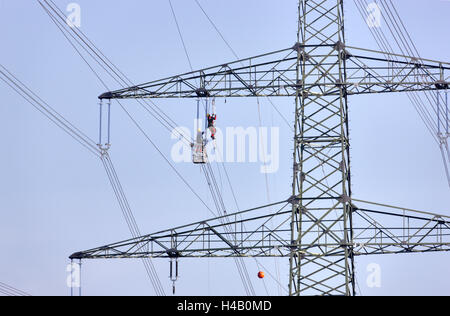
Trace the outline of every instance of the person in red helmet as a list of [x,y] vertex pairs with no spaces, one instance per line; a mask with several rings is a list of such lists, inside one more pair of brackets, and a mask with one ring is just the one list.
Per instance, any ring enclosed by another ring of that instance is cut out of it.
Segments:
[[215,122],[217,118],[217,117],[214,113],[213,115],[207,114],[208,125],[208,129],[209,129],[211,133],[211,137],[214,141],[215,139],[215,135],[217,131],[215,126]]

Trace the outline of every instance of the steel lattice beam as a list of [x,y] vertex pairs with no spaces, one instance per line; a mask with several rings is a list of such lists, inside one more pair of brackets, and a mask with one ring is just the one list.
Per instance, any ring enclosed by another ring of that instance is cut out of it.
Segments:
[[[444,74],[450,70],[450,64],[442,62],[427,60],[375,51],[369,51],[352,47],[344,47],[342,43],[330,43],[321,45],[309,45],[297,44],[293,47],[254,57],[167,78],[124,89],[102,94],[101,99],[171,98],[226,97],[253,97],[257,96],[284,97],[295,96],[298,85],[304,86],[304,90],[311,94],[318,95],[339,95],[339,88],[344,87],[349,95],[397,92],[406,92],[443,89],[448,87],[448,82],[443,81]],[[310,75],[322,80],[307,82],[297,82],[296,75],[296,64],[298,51],[305,60],[305,65],[313,68],[314,72]],[[348,75],[346,81],[339,81],[339,73],[330,67],[334,65],[325,59],[332,57],[337,58],[339,53],[346,59]],[[401,56],[405,61],[398,60]]]
[[[290,237],[291,231],[289,227],[291,213],[290,208],[292,200],[278,203],[274,205],[228,215],[128,240],[73,254],[70,259],[159,258],[190,258],[271,257],[289,257],[295,248],[311,249],[311,244],[292,245]],[[355,256],[408,253],[418,253],[442,251],[450,251],[450,219],[445,216],[419,212],[400,208],[384,208],[370,209],[373,205],[363,207],[351,206],[354,220],[354,236],[352,245],[344,245],[335,238],[319,245],[323,248],[330,248],[329,252],[324,249],[317,253],[307,249],[303,253],[305,258],[331,257],[339,255],[337,249],[346,246],[353,247]],[[336,226],[329,234],[336,236],[343,232]],[[324,232],[323,228],[316,231],[316,237]],[[309,210],[313,214],[322,210]],[[313,220],[305,220],[306,223],[313,223]]]

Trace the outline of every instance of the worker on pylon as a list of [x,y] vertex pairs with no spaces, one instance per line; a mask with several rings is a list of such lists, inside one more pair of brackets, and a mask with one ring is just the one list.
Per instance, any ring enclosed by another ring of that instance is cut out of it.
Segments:
[[208,129],[209,129],[211,133],[211,137],[214,141],[215,139],[215,135],[217,131],[217,130],[215,126],[215,122],[217,118],[216,114],[210,115],[211,114],[207,114],[208,125]]

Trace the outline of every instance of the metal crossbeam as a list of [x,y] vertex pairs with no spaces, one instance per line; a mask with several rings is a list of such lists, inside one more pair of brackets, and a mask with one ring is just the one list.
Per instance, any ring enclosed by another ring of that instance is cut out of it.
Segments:
[[[320,243],[321,251],[314,253],[310,243],[292,245],[290,237],[290,206],[292,201],[284,201],[269,207],[260,208],[228,215],[128,240],[73,254],[70,259],[83,259],[159,258],[220,258],[243,257],[289,257],[299,247],[304,258],[310,261],[319,258],[329,262],[331,257],[339,257],[340,248],[353,247],[355,256],[365,256],[369,255],[450,251],[450,218],[440,215],[419,212],[401,208],[381,207],[370,209],[373,205],[362,207],[352,206],[354,239],[352,243],[344,245],[338,238],[332,238]],[[317,242],[322,239],[325,227],[313,220],[304,220],[314,226]],[[336,225],[329,234],[335,237],[342,233],[341,228]],[[312,218],[322,210],[310,210]]]
[[[275,97],[284,97],[295,96],[299,85],[312,95],[339,95],[339,89],[344,87],[349,95],[396,92],[406,92],[443,89],[448,87],[448,82],[444,81],[445,75],[450,69],[450,65],[443,62],[420,59],[414,57],[397,55],[381,52],[364,50],[353,47],[346,49],[342,43],[329,43],[321,45],[307,45],[297,44],[293,47],[254,57],[167,78],[116,91],[104,93],[99,98],[104,99],[167,98],[187,98],[210,97],[221,98],[266,96]],[[305,65],[313,70],[309,75],[317,77],[315,81],[307,82],[297,82],[296,75],[296,69],[298,53],[305,59]],[[339,53],[347,62],[347,76],[346,81],[339,81],[339,74],[327,58],[338,58]],[[399,61],[395,57],[402,57],[406,61]]]

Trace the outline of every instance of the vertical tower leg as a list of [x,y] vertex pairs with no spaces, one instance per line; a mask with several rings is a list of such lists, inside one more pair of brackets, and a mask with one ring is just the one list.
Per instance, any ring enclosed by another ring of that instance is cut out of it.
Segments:
[[[298,80],[296,102],[292,220],[292,251],[290,259],[290,295],[355,295],[352,231],[348,112],[346,86],[339,84],[346,82],[346,59],[342,0],[301,0],[299,4],[299,43],[294,47],[298,52],[297,76]],[[312,84],[313,88],[306,90],[304,83]],[[337,96],[326,95],[332,91],[337,91]],[[327,85],[320,84],[327,81]]]

